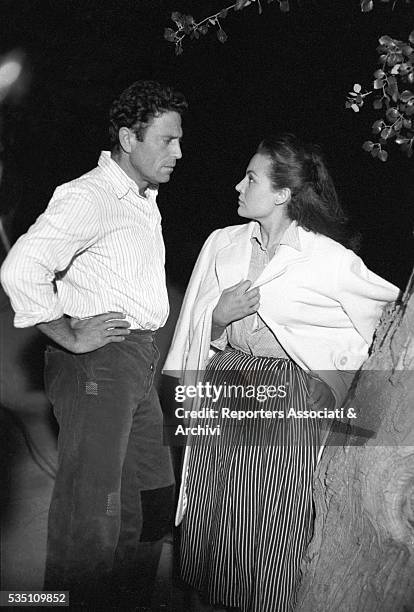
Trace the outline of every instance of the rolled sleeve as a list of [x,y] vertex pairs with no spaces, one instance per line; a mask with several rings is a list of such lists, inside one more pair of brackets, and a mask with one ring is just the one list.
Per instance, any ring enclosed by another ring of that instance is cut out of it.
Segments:
[[217,350],[219,350],[223,351],[226,347],[228,342],[227,329],[224,329],[224,330],[220,337],[216,338],[216,339],[211,341],[211,347]]
[[57,189],[45,212],[37,220],[27,233],[20,238],[11,249],[1,269],[1,281],[6,292],[9,296],[15,313],[15,327],[27,327],[57,319],[64,314],[54,282],[56,274],[66,270],[75,256],[95,241],[99,230],[98,214],[90,194],[85,189],[63,186]]

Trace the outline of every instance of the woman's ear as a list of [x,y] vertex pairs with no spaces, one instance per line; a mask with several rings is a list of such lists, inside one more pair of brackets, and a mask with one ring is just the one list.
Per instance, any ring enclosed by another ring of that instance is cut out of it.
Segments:
[[278,189],[276,193],[275,202],[276,205],[281,205],[286,203],[290,200],[291,196],[291,192],[290,188],[285,187],[287,188]]

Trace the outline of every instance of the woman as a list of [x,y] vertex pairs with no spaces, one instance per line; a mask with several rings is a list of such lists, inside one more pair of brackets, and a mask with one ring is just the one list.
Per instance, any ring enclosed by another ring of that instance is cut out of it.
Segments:
[[[183,373],[205,369],[204,386],[220,389],[221,396],[199,398],[198,415],[209,417],[197,423],[211,426],[209,435],[194,437],[186,450],[178,521],[186,509],[183,525],[181,562],[183,578],[212,604],[249,612],[289,611],[294,608],[300,577],[300,562],[313,531],[312,479],[321,445],[321,421],[294,417],[299,411],[317,407],[329,409],[340,408],[352,379],[352,372],[364,362],[384,303],[397,299],[398,289],[368,270],[359,257],[340,243],[346,243],[346,220],[318,148],[303,145],[292,134],[263,140],[250,162],[243,180],[235,187],[239,194],[238,214],[252,222],[215,231],[205,243],[191,278],[164,371]],[[232,384],[254,393],[223,397]],[[220,349],[208,362],[211,348]],[[221,430],[219,435],[210,433],[216,425]],[[262,400],[270,386],[274,393]]]

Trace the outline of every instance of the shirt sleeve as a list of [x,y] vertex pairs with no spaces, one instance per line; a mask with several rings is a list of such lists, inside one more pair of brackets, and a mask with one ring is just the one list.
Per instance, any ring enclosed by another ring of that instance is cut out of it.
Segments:
[[57,188],[46,210],[31,227],[15,244],[10,251],[1,269],[1,281],[6,292],[9,296],[15,313],[15,327],[27,327],[57,319],[64,314],[54,283],[56,273],[65,271],[76,256],[96,241],[99,230],[99,222],[97,209],[88,190],[84,188],[65,185]]
[[225,328],[223,332],[219,337],[214,340],[211,341],[211,346],[215,349],[223,351],[226,347],[228,342],[227,328]]

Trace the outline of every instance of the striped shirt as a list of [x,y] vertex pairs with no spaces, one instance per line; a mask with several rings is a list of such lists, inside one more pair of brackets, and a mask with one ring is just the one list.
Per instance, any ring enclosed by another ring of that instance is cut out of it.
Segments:
[[57,188],[46,210],[24,236],[20,237],[11,250],[1,270],[2,282],[16,313],[14,322],[16,327],[25,327],[57,319],[65,314],[78,319],[112,311],[124,313],[132,328],[156,330],[165,323],[169,310],[165,278],[165,253],[161,227],[161,216],[156,203],[157,189],[148,188],[144,197],[139,194],[138,187],[105,150],[99,158],[98,167],[78,178]]
[[[234,348],[250,355],[287,358],[288,356],[273,333],[267,326],[261,317],[257,313],[247,316],[230,324],[219,338],[211,343],[216,348],[222,350],[229,344]],[[255,225],[251,238],[252,251],[247,278],[253,282],[258,278],[271,259],[269,252],[263,245],[259,223]],[[280,243],[291,247],[297,250],[301,249],[296,223],[292,222],[283,234]],[[277,248],[273,256],[277,256]]]

